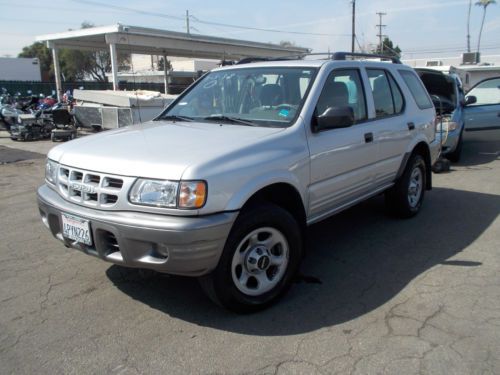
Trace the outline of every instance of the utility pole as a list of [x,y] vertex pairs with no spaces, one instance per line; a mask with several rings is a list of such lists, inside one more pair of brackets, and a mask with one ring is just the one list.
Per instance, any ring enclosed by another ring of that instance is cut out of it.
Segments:
[[189,14],[189,10],[186,10],[186,27],[187,33],[189,36],[190,32],[190,23]]
[[382,31],[385,26],[386,28],[386,25],[382,24],[382,17],[388,13],[380,12],[375,13],[379,16],[379,23],[377,26],[379,29],[379,34],[376,35],[379,37],[379,43],[380,53],[383,54],[384,47],[383,44],[383,37],[385,36]]
[[352,37],[351,52],[354,53],[355,51],[355,40],[356,36],[355,31],[355,14],[356,0],[352,0]]
[[470,42],[470,18],[471,12],[472,0],[469,0],[468,16],[467,23],[467,52],[471,53]]

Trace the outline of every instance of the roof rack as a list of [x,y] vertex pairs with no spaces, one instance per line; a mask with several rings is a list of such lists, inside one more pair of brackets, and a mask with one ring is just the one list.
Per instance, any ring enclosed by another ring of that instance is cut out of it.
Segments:
[[[285,57],[268,58],[264,57],[250,57],[244,58],[238,61],[235,65],[246,64],[256,62],[277,61],[282,61],[293,60],[293,56],[287,56]],[[295,58],[299,55],[294,55]]]
[[235,63],[236,65],[245,64],[256,62],[279,61],[284,61],[302,59],[307,56],[328,56],[323,60],[347,60],[347,57],[360,58],[376,58],[387,61],[388,60],[395,64],[401,64],[400,58],[379,54],[363,53],[341,52],[318,52],[316,53],[306,53],[293,55],[289,55],[281,57],[270,58],[262,57],[250,57],[244,58]]
[[401,64],[401,62],[399,58],[380,54],[362,53],[344,52],[334,52],[332,58],[334,60],[347,60],[347,56],[355,57],[374,58],[378,58],[382,60],[390,60],[392,63],[397,64]]

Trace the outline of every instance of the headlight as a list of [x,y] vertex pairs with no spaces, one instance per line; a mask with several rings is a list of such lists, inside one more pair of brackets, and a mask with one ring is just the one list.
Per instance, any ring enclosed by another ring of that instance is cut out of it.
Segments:
[[49,159],[48,158],[46,162],[45,173],[45,177],[48,182],[52,184],[56,184],[57,181],[57,177],[58,163],[55,162]]
[[139,179],[134,184],[130,192],[129,198],[132,203],[151,206],[175,208],[177,202],[178,182],[166,180],[153,180]]
[[205,182],[201,181],[181,181],[181,182],[165,180],[160,180],[138,179],[134,184],[130,192],[129,197],[131,203],[150,206],[171,208],[190,209],[196,209],[200,208],[205,204],[207,188]]
[[[444,120],[443,119],[442,126],[442,131],[444,131],[448,132],[456,130],[458,128],[458,124],[455,122]],[[441,131],[441,124],[439,121],[436,125],[436,131],[439,132]]]

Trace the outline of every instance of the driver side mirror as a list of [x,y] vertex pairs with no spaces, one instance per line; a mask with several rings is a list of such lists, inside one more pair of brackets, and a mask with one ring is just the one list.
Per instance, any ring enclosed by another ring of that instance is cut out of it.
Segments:
[[464,104],[465,106],[476,103],[477,102],[477,98],[478,97],[470,95],[472,96],[468,96],[465,98],[465,102]]
[[344,128],[352,126],[354,123],[354,112],[352,107],[348,106],[343,106],[341,107],[330,107],[325,110],[322,114],[313,118],[313,132],[318,132],[323,130],[339,128]]

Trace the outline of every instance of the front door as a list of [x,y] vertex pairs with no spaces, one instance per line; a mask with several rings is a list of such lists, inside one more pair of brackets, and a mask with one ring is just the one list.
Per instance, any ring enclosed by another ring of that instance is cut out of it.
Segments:
[[310,133],[308,138],[311,161],[311,182],[309,190],[309,205],[308,216],[310,222],[314,222],[340,209],[371,191],[373,184],[373,164],[377,159],[377,148],[371,128],[372,124],[368,121],[366,101],[360,71],[356,69],[336,69],[329,74],[317,103],[312,121],[315,121],[315,117],[325,113],[329,109],[352,109],[354,120],[354,125],[344,128],[327,129]]
[[476,97],[476,102],[471,104],[467,104],[465,108],[465,129],[467,138],[485,138],[483,140],[500,139],[500,78],[493,78],[481,82],[469,91],[466,97],[466,101],[472,97]]

